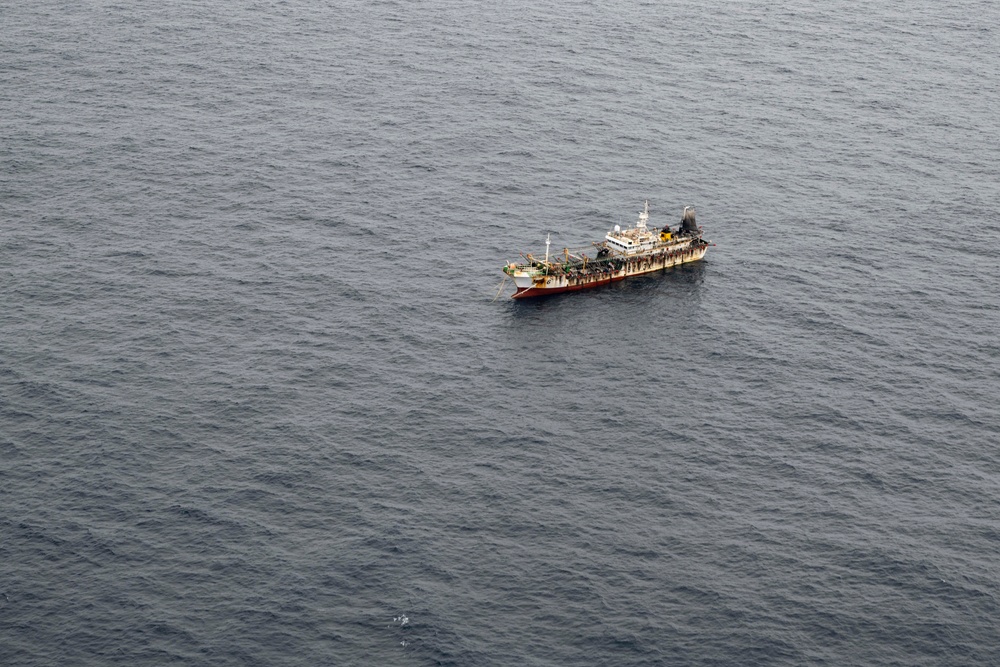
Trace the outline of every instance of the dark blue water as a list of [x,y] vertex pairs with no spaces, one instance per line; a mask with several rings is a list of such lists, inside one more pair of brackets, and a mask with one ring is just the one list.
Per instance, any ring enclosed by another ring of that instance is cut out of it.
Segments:
[[[584,1],[238,2],[10,3],[0,9],[0,665],[988,665],[1000,663],[1000,297],[1000,121],[1000,6],[992,2],[597,3]],[[649,198],[653,224],[677,223],[683,205],[696,205],[706,236],[718,244],[701,263],[587,292],[519,303],[495,296],[504,262],[523,252],[583,244],[632,219]]]

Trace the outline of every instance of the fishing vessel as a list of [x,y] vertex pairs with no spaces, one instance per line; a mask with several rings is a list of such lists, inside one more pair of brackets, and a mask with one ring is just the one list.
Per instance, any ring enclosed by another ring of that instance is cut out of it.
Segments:
[[649,204],[647,199],[635,225],[625,229],[618,225],[608,232],[602,241],[592,243],[589,248],[573,250],[565,247],[560,255],[550,255],[551,238],[547,237],[544,259],[535,258],[531,253],[521,255],[521,261],[509,262],[502,269],[513,281],[517,289],[511,298],[526,298],[591,288],[634,276],[660,271],[673,266],[702,259],[712,243],[703,238],[702,230],[696,223],[695,208],[684,207],[680,223],[675,230],[668,224],[658,231],[649,228]]

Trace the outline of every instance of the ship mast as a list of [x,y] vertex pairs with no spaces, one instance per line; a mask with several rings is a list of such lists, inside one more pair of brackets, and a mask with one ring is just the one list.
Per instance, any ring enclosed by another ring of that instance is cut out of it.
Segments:
[[549,268],[548,264],[549,254],[550,238],[550,234],[551,233],[547,234],[546,247],[545,262],[546,274],[548,274],[548,270]]
[[644,210],[639,214],[639,219],[636,224],[636,228],[645,230],[647,225],[646,224],[648,220],[648,200],[645,200]]

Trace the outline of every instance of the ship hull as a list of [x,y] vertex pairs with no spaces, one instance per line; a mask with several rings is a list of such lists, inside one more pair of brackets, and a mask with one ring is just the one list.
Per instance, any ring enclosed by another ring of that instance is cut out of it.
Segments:
[[652,273],[681,264],[701,260],[707,251],[707,246],[685,248],[675,252],[631,257],[624,260],[624,264],[621,269],[590,274],[566,275],[551,275],[533,278],[528,275],[513,275],[517,291],[511,297],[517,299],[544,296],[587,289],[604,285],[630,277]]

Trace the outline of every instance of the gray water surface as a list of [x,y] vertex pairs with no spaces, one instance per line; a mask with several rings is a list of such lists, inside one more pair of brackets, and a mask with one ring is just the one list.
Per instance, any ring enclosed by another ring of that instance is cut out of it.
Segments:
[[[65,3],[46,0],[0,8],[0,663],[12,665],[995,665],[1000,657],[999,261],[1000,6],[992,2],[583,2],[393,2]],[[715,246],[703,262],[581,293],[518,303],[496,295],[504,262],[528,251],[584,244],[633,219],[649,198],[652,225],[675,224],[688,204]]]

